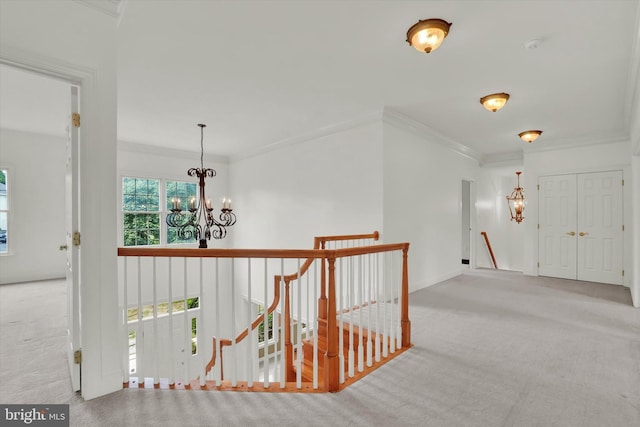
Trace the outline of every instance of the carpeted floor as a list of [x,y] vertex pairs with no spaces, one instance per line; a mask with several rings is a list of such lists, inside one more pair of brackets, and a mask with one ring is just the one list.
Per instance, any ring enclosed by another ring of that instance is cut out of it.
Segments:
[[302,394],[126,389],[88,402],[71,392],[65,352],[65,286],[62,280],[0,286],[0,403],[70,403],[71,426],[388,426],[572,426],[623,427],[640,425],[640,310],[632,308],[628,288],[559,279],[528,277],[516,272],[472,270],[460,276],[410,295],[413,348],[343,391],[335,394]]

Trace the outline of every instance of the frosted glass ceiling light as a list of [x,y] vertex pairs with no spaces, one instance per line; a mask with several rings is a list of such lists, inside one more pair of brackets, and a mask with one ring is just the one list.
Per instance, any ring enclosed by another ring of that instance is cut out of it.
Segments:
[[496,93],[485,96],[480,99],[480,103],[489,111],[495,112],[505,106],[509,99],[510,95],[506,93]]
[[407,42],[417,50],[421,52],[429,53],[437,49],[448,34],[451,24],[441,19],[429,19],[425,20],[420,20],[409,29],[407,33]]
[[541,135],[542,131],[540,130],[527,130],[529,131],[525,131],[518,134],[521,139],[529,143],[530,143],[534,141]]

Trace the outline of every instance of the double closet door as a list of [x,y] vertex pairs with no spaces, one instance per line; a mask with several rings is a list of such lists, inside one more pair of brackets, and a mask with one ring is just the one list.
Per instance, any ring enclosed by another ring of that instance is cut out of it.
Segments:
[[621,171],[545,176],[539,178],[539,275],[578,280],[615,284],[622,284],[623,270],[623,184]]

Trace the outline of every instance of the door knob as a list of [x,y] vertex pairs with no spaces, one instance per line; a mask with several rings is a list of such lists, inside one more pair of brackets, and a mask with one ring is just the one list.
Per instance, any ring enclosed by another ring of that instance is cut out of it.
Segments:
[[585,236],[589,234],[588,232],[580,232],[579,235],[579,236],[583,237],[581,236]]
[[66,244],[64,245],[59,246],[59,250],[62,251],[63,251],[67,250],[68,246]]
[[564,233],[570,236],[575,236],[576,233],[573,231],[571,231],[569,232]]

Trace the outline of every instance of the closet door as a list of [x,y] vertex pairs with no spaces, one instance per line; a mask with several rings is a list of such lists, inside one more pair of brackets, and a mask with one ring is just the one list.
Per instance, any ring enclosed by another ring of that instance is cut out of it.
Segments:
[[539,177],[539,275],[571,279],[576,279],[577,258],[576,249],[577,230],[576,195],[576,174]]
[[622,284],[622,250],[623,234],[622,227],[623,223],[622,200],[622,172],[618,171],[582,174],[577,175],[578,188],[577,213],[577,279],[581,280],[615,284]]

